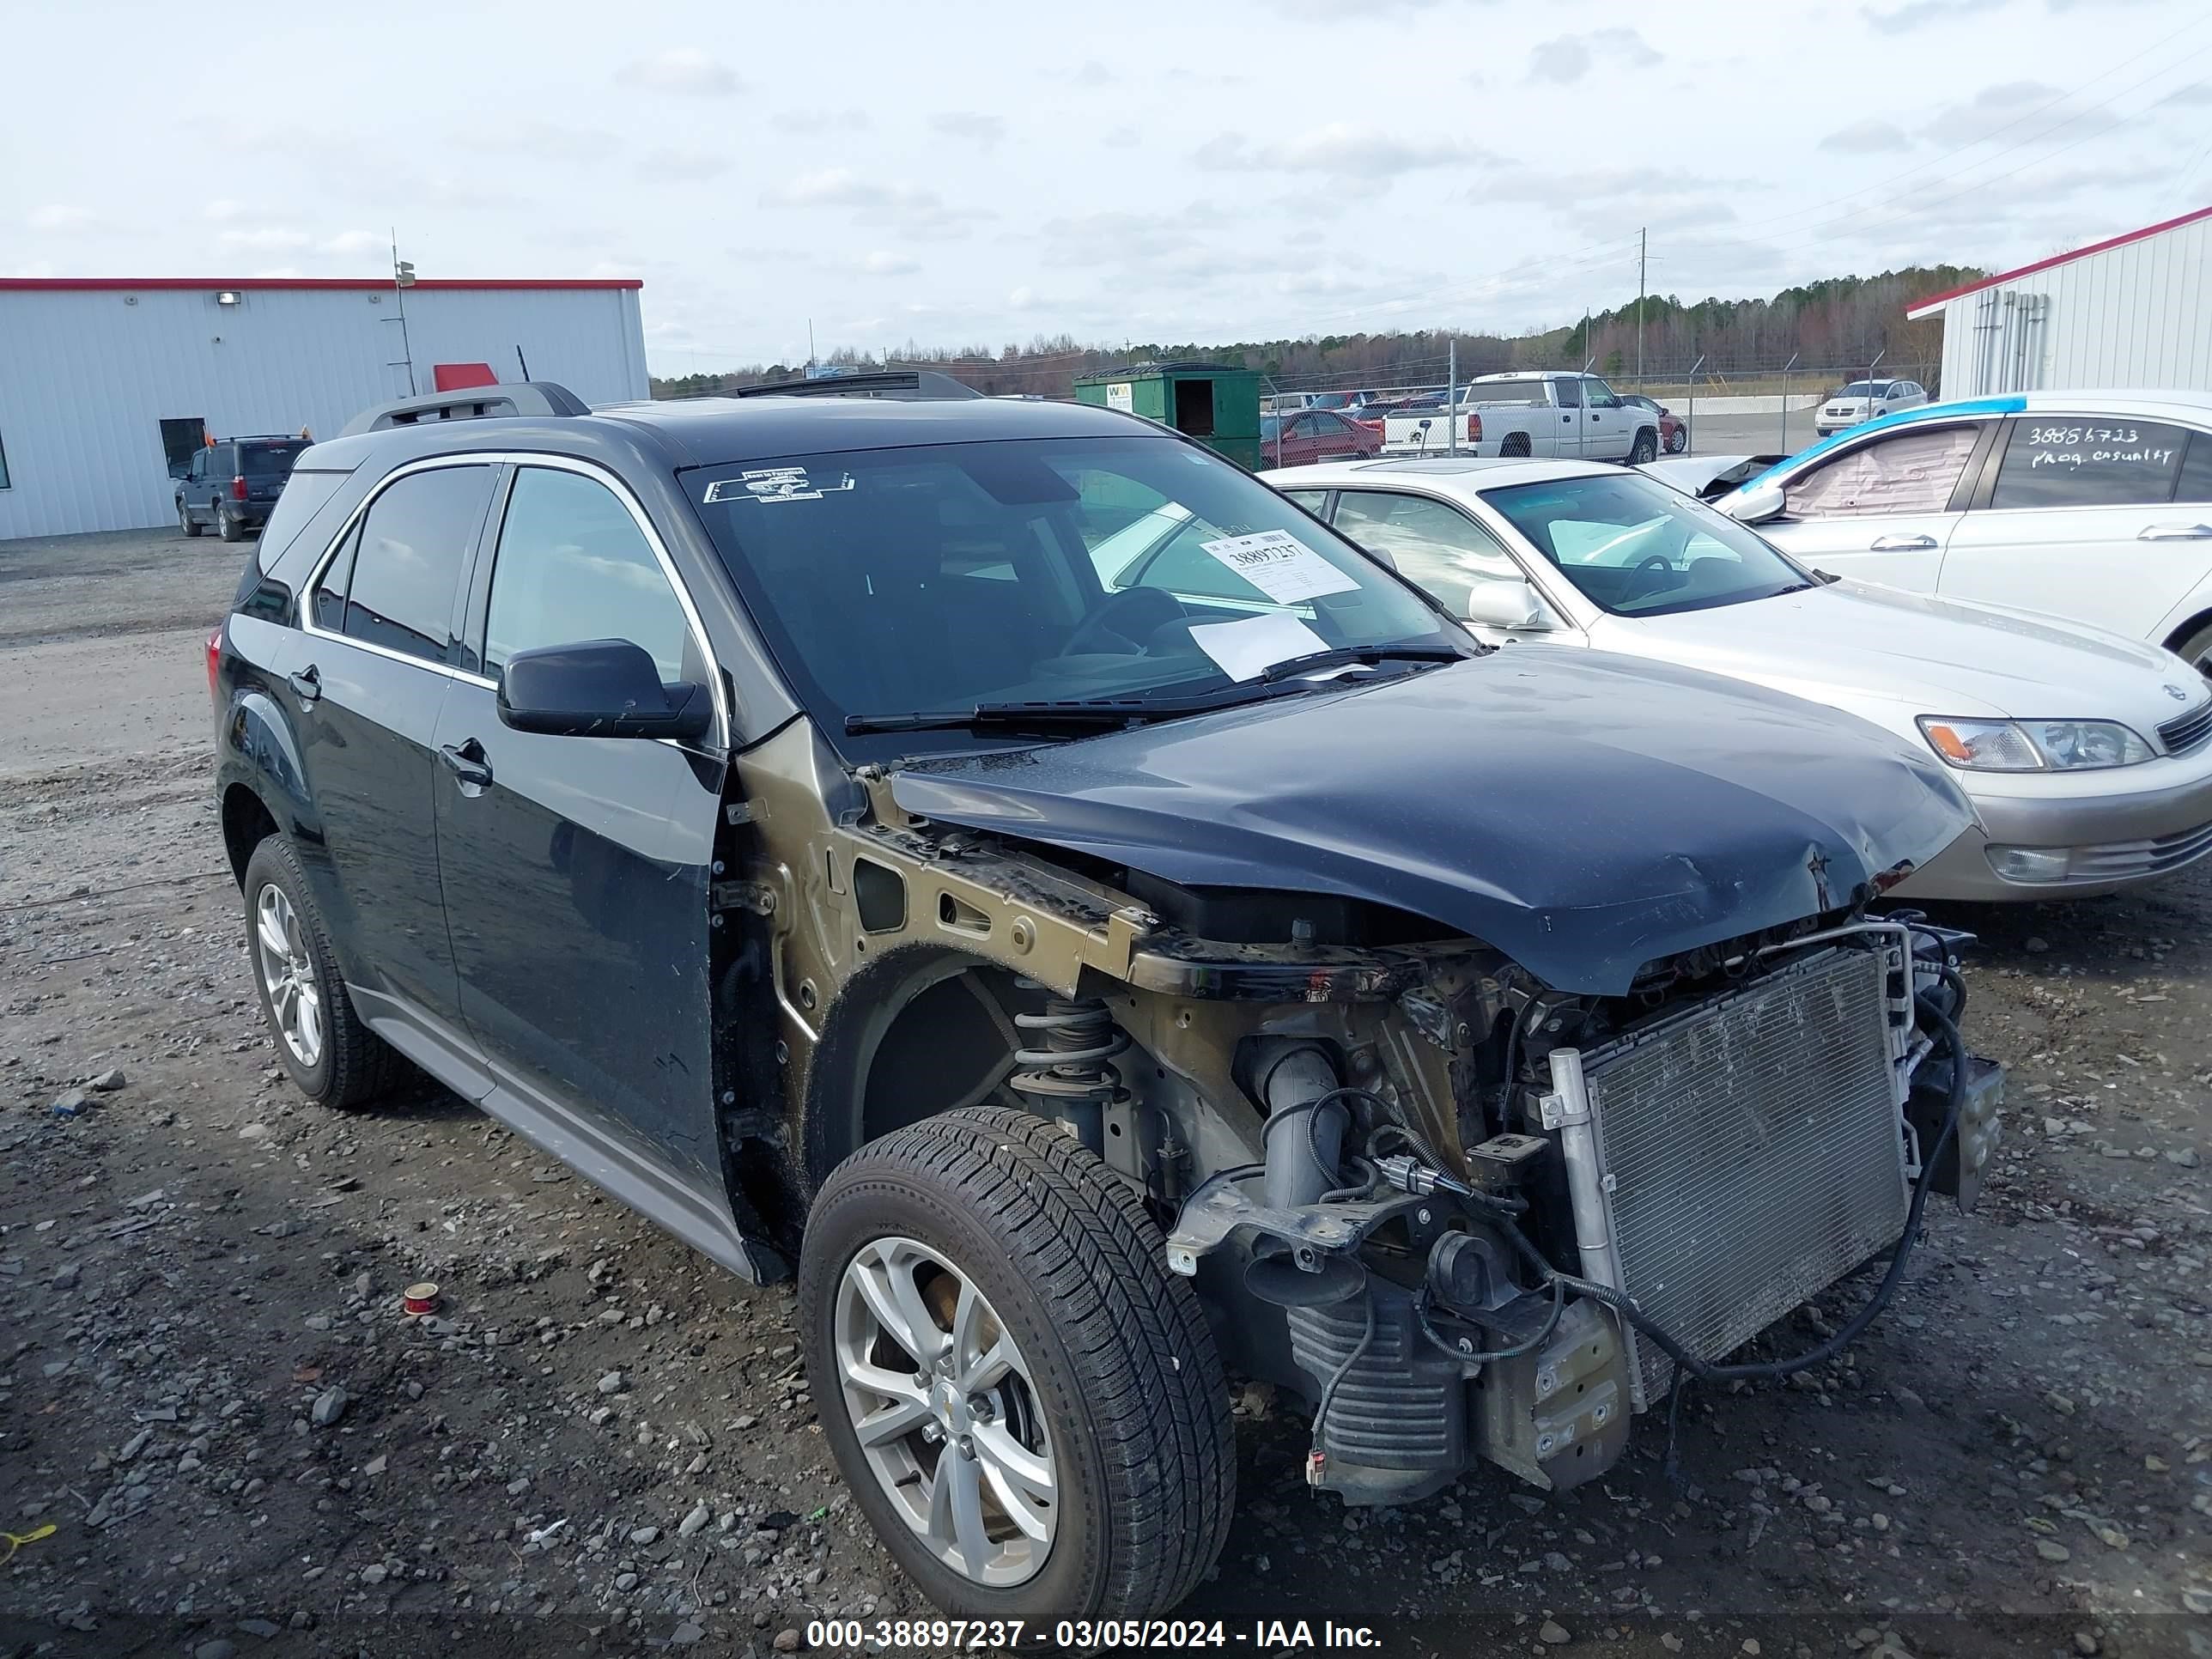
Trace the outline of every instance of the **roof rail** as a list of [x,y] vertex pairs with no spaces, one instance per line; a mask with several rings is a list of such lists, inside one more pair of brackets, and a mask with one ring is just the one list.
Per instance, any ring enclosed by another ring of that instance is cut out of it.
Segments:
[[421,396],[376,405],[362,412],[346,425],[342,434],[349,436],[372,431],[446,420],[528,416],[575,416],[590,413],[588,406],[565,387],[552,382],[527,381],[471,387]]
[[828,376],[812,380],[778,382],[735,388],[719,395],[743,398],[765,396],[860,397],[908,400],[951,400],[976,398],[983,395],[945,374],[930,370],[893,370]]

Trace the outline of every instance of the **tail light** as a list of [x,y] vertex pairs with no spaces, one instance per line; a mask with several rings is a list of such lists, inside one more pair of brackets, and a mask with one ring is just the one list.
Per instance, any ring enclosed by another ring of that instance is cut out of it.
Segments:
[[210,696],[215,698],[219,693],[219,665],[223,629],[219,624],[209,635],[205,647],[205,664]]
[[1480,417],[1478,413],[1470,412],[1468,417],[1468,428],[1467,441],[1471,445],[1480,443],[1484,437]]
[[231,494],[234,499],[243,501],[247,499],[248,494],[246,479],[242,476],[234,476],[231,484]]

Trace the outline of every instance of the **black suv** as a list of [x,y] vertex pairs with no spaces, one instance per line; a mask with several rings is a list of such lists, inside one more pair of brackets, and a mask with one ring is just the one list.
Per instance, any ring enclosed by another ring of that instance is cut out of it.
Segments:
[[270,516],[300,455],[310,447],[306,438],[276,435],[225,439],[198,449],[177,473],[174,496],[180,529],[186,537],[198,537],[204,527],[213,527],[225,542],[238,542],[247,530],[262,526]]
[[1602,1474],[1680,1368],[1717,1380],[1814,1364],[1863,1328],[1863,1316],[1814,1354],[1748,1368],[1722,1362],[1767,1323],[1892,1247],[1900,1269],[1931,1189],[1971,1197],[1994,1141],[1999,1073],[1961,1046],[1954,936],[1869,905],[1972,822],[1942,767],[1868,725],[1734,681],[1586,652],[1482,648],[1429,599],[1243,471],[1158,425],[1104,409],[980,398],[934,376],[895,374],[591,412],[556,386],[521,385],[382,408],[302,455],[210,652],[222,825],[263,1004],[285,1067],[314,1101],[360,1108],[389,1086],[403,1056],[750,1280],[796,1274],[805,1356],[824,1433],[860,1506],[927,1595],[963,1616],[1034,1620],[1158,1613],[1183,1598],[1216,1557],[1234,1500],[1229,1371],[1277,1383],[1313,1414],[1308,1483],[1359,1504],[1419,1498],[1485,1458],[1548,1488]]

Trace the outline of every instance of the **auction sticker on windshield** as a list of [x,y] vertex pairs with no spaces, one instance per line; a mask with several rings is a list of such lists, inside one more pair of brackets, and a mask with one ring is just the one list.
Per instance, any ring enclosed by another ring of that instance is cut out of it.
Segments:
[[851,491],[855,486],[851,475],[840,471],[814,477],[803,466],[788,465],[746,471],[738,477],[715,480],[708,484],[702,498],[702,503],[750,500],[766,503],[820,500],[825,493]]
[[1357,581],[1286,532],[1278,530],[1200,543],[1201,549],[1278,604],[1292,604],[1320,596],[1357,590]]

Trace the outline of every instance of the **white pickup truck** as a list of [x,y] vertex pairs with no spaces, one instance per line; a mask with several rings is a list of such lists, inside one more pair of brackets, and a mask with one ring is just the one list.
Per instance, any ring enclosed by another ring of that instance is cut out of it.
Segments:
[[1570,372],[1503,373],[1480,377],[1464,387],[1455,407],[1391,416],[1384,422],[1383,455],[1443,453],[1455,447],[1462,454],[1613,459],[1639,465],[1655,459],[1660,451],[1656,417],[1647,410],[1624,403],[1602,377]]

